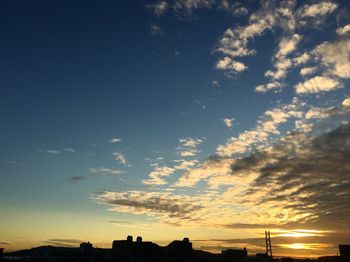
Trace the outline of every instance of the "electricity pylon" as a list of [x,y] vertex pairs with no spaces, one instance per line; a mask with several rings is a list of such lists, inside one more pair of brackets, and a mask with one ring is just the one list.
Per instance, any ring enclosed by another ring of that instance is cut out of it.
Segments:
[[265,238],[266,250],[266,254],[272,257],[272,246],[271,242],[270,231],[265,231]]

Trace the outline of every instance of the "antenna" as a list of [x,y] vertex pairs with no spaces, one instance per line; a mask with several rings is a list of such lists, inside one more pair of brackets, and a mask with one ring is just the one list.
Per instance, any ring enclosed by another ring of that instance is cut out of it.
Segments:
[[265,231],[265,235],[266,251],[266,255],[270,255],[268,256],[272,257],[272,246],[271,242],[270,231]]

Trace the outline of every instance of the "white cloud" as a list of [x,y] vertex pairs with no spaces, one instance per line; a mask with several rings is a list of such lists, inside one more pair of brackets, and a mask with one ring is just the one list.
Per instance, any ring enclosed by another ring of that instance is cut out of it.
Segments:
[[176,12],[183,15],[192,15],[193,11],[199,9],[205,8],[209,9],[210,8],[215,4],[215,0],[175,0],[173,7]]
[[165,1],[159,1],[159,2],[152,4],[145,5],[149,8],[153,10],[152,11],[158,16],[162,16],[161,15],[165,14],[169,7],[169,4]]
[[310,54],[306,52],[304,52],[304,53],[294,58],[293,57],[293,61],[295,65],[299,65],[307,63],[311,58]]
[[[282,28],[287,31],[293,30],[295,26],[295,20],[292,12],[291,11],[295,4],[293,1],[281,1],[275,2],[269,1],[265,1],[257,12],[251,14],[249,18],[249,23],[245,26],[240,26],[227,29],[219,41],[219,47],[215,50],[225,58],[221,58],[217,63],[217,68],[225,70],[231,69],[235,72],[242,72],[233,67],[228,67],[230,61],[226,58],[229,58],[233,61],[238,62],[235,58],[240,57],[254,55],[256,54],[256,50],[248,47],[249,42],[255,38],[264,34],[266,30],[270,30],[277,26]],[[279,55],[284,57],[291,52],[300,40],[300,36],[294,33],[290,39],[287,39],[281,42]],[[280,65],[282,66],[282,61]]]
[[317,59],[320,59],[323,65],[328,69],[327,73],[345,79],[350,78],[350,41],[346,40],[342,40],[333,43],[325,42],[316,47],[313,52]]
[[271,90],[277,90],[282,88],[283,86],[282,84],[276,81],[263,85],[260,85],[256,86],[255,91],[258,92],[263,93],[267,92]]
[[308,75],[313,74],[317,71],[317,67],[304,67],[306,68],[302,68],[300,71],[300,75],[304,76]]
[[270,70],[266,71],[265,76],[271,78],[273,82],[263,85],[258,85],[255,89],[255,91],[260,92],[266,92],[272,90],[280,89],[285,85],[277,81],[286,77],[288,69],[293,66],[293,60],[287,57],[289,55],[296,50],[298,45],[302,38],[299,34],[294,34],[283,37],[279,43],[278,48],[275,55],[273,59],[274,63],[274,70]]
[[45,150],[40,150],[43,151],[45,153],[55,155],[56,154],[60,154],[61,152],[62,151],[52,149],[49,149]]
[[62,150],[69,152],[74,153],[77,151],[75,149],[71,148],[65,148]]
[[324,76],[316,76],[314,77],[296,85],[295,88],[297,94],[310,93],[314,93],[331,91],[337,89],[342,88],[342,85],[338,80]]
[[118,143],[122,141],[122,139],[120,138],[115,137],[111,139],[110,138],[110,143]]
[[161,28],[160,27],[160,26],[153,24],[155,25],[151,25],[150,28],[150,34],[153,36],[157,36],[163,34],[163,32]]
[[342,105],[344,108],[349,109],[350,109],[350,97],[347,97],[347,98],[343,100]]
[[179,139],[179,141],[181,145],[178,147],[177,148],[177,154],[183,157],[193,157],[197,155],[199,151],[198,152],[197,146],[201,144],[203,141],[203,139],[194,138],[188,137],[190,138],[185,138]]
[[89,170],[91,174],[121,174],[126,173],[122,170],[113,169],[102,167],[98,167],[100,168],[90,168],[90,170]]
[[169,183],[166,180],[166,178],[173,174],[177,171],[184,170],[188,170],[192,168],[198,164],[198,160],[194,159],[190,160],[180,159],[173,162],[177,163],[172,167],[164,166],[160,166],[157,164],[153,165],[154,169],[148,175],[148,179],[144,180],[142,180],[142,183],[148,185],[164,185]]
[[338,35],[344,35],[349,33],[350,31],[350,24],[346,25],[343,27],[337,29],[336,31]]
[[332,116],[337,115],[341,112],[337,107],[333,107],[334,106],[330,107],[322,108],[316,107],[312,107],[307,111],[305,115],[305,119],[319,119],[328,118]]
[[232,3],[228,0],[221,0],[221,1],[218,8],[223,10],[233,15],[238,17],[247,15],[249,11],[248,11],[247,7],[243,6],[241,3],[237,2]]
[[213,86],[215,87],[219,87],[220,85],[218,81],[217,80],[213,80],[212,83]]
[[170,167],[164,166],[156,166],[154,170],[153,171],[149,173],[148,177],[150,177],[146,180],[142,180],[143,183],[149,185],[163,185],[167,184],[166,180],[164,178],[169,176],[175,172],[177,170],[175,169]]
[[281,124],[286,122],[290,118],[299,118],[303,116],[303,112],[298,109],[300,103],[298,99],[294,98],[292,103],[288,105],[281,105],[281,106],[265,112],[261,120],[259,120],[255,129],[245,131],[236,137],[229,138],[226,143],[217,147],[217,153],[219,156],[226,157],[230,156],[234,154],[240,154],[244,153],[248,151],[255,145],[262,144],[266,143],[269,136],[275,134],[279,135],[278,126]]
[[294,35],[282,38],[279,44],[277,54],[276,52],[276,56],[277,58],[286,56],[295,51],[296,50],[298,45],[302,38],[301,36],[297,34],[292,34]]
[[222,70],[229,70],[234,72],[238,72],[239,73],[247,69],[247,65],[246,67],[243,63],[235,61],[228,57],[224,57],[224,58],[218,61],[216,65],[216,68]]
[[116,160],[117,161],[122,164],[126,165],[127,164],[127,160],[125,155],[119,152],[113,152],[112,155],[114,155]]
[[324,1],[315,4],[307,5],[304,6],[301,11],[301,17],[315,17],[324,16],[328,14],[333,12],[337,7],[338,6],[334,3],[330,1]]
[[233,118],[226,118],[224,119],[223,120],[224,124],[228,127],[231,128],[233,125],[233,123],[235,119]]

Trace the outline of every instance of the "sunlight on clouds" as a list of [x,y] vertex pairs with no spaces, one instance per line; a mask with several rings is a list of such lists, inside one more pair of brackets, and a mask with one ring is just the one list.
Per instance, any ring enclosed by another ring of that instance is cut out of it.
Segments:
[[350,32],[350,24],[349,24],[347,25],[346,25],[343,27],[337,29],[336,31],[338,35],[344,35]]
[[312,243],[294,243],[290,244],[279,244],[280,247],[292,249],[301,249],[312,250],[316,250],[324,248],[332,247],[333,246],[328,244]]
[[300,230],[297,229],[293,230],[281,230],[273,231],[275,236],[279,237],[286,237],[290,238],[290,237],[294,238],[307,237],[320,236],[324,236],[325,233],[329,233],[330,231],[317,230],[299,229]]
[[323,16],[332,12],[337,8],[337,5],[335,3],[328,1],[325,1],[310,5],[305,5],[302,10],[302,17],[312,17]]
[[343,87],[341,83],[338,80],[331,78],[323,76],[316,76],[302,83],[298,83],[295,87],[296,92],[297,94],[308,93],[313,93],[324,92],[333,90],[338,89]]
[[317,71],[317,67],[304,67],[306,68],[302,68],[300,71],[300,75],[304,76],[308,75],[313,74]]

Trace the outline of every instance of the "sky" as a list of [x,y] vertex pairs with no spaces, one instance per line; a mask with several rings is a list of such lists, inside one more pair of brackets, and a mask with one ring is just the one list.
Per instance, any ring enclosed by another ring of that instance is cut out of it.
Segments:
[[92,1],[38,1],[1,1],[0,6],[0,208],[0,246],[9,251],[43,245],[76,246],[83,241],[89,241],[98,247],[110,247],[113,239],[125,239],[128,234],[164,245],[175,239],[190,238],[195,248],[216,252],[233,247],[247,247],[249,254],[264,252],[264,231],[270,229],[274,255],[308,257],[338,254],[338,244],[350,244],[350,88],[350,1],[242,0]]

